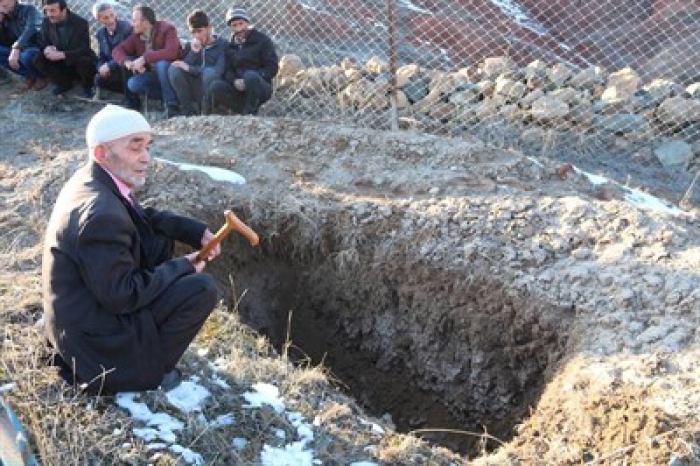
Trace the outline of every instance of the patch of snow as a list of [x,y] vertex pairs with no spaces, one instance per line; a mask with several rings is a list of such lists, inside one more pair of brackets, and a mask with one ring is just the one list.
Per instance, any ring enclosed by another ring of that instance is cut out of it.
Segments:
[[234,415],[229,413],[230,414],[224,414],[219,416],[213,420],[210,424],[213,428],[231,425],[235,424],[235,419]]
[[180,170],[187,171],[195,170],[200,171],[206,174],[211,178],[216,181],[228,182],[239,185],[247,183],[246,182],[245,178],[239,174],[230,170],[223,169],[218,167],[214,167],[184,163],[176,162],[165,159],[164,158],[156,157],[158,161],[175,166]]
[[204,387],[193,381],[184,381],[177,387],[167,392],[166,397],[171,404],[185,413],[202,410],[201,404],[210,396],[210,392]]
[[265,405],[269,405],[279,413],[283,413],[286,409],[283,398],[279,397],[279,389],[273,385],[265,383],[257,383],[253,385],[254,392],[247,392],[243,394],[243,396],[249,404],[242,406],[245,408],[259,408]]
[[311,466],[314,464],[313,451],[306,450],[302,442],[297,442],[287,445],[282,448],[276,448],[268,445],[264,445],[261,455],[261,462],[263,466]]
[[648,194],[636,189],[630,188],[625,188],[626,193],[625,198],[629,203],[643,210],[648,210],[664,212],[673,215],[686,215],[686,212],[654,196]]
[[297,429],[297,433],[300,439],[304,446],[313,441],[314,437],[313,430],[310,424],[307,423],[301,413],[294,412],[290,412],[287,414],[287,418],[292,425]]
[[377,424],[364,419],[360,418],[359,421],[362,425],[371,426],[371,430],[375,433],[381,435],[385,434],[386,430]]
[[380,464],[369,461],[362,461],[358,462],[354,462],[349,465],[351,466],[380,466],[378,465]]
[[201,465],[205,464],[204,463],[203,457],[199,454],[187,448],[183,447],[179,445],[170,445],[170,450],[175,453],[180,455],[183,460],[189,464]]
[[238,437],[232,439],[232,446],[237,450],[243,450],[248,444],[248,440],[244,438]]
[[0,393],[3,393],[8,392],[16,388],[17,384],[13,382],[0,386]]
[[594,185],[601,185],[607,183],[613,183],[620,186],[625,193],[625,200],[630,204],[640,209],[666,213],[670,215],[686,215],[688,213],[659,198],[636,189],[623,186],[616,182],[605,177],[592,174],[574,167],[575,171],[583,175]]
[[118,393],[116,397],[116,404],[130,413],[131,417],[144,423],[151,427],[145,428],[134,428],[133,431],[135,435],[149,442],[158,438],[169,443],[174,443],[177,439],[175,432],[183,429],[184,423],[165,413],[153,413],[146,404],[135,401],[138,394],[131,392],[124,393]]
[[541,36],[549,34],[548,33],[547,29],[532,18],[526,10],[519,4],[511,0],[491,0],[492,3],[505,13],[514,19],[517,24]]
[[527,155],[527,159],[529,159],[534,164],[539,167],[544,168],[544,165],[536,159],[534,157],[528,156]]
[[211,379],[212,382],[216,385],[224,389],[229,389],[231,388],[229,384],[217,374],[214,374]]
[[433,12],[427,9],[419,7],[415,5],[409,0],[399,0],[399,6],[418,13],[431,15],[435,16]]
[[165,443],[151,443],[146,445],[146,450],[154,450],[167,448],[168,445]]

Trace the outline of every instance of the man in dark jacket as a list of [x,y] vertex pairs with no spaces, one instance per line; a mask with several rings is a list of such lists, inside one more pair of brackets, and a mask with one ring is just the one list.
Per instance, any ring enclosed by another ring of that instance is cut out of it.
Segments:
[[[176,364],[211,312],[217,299],[217,291],[213,277],[202,273],[205,263],[196,261],[196,252],[172,259],[173,239],[197,248],[209,242],[214,236],[203,223],[165,211],[141,207],[131,194],[133,189],[143,186],[150,163],[151,128],[141,113],[109,104],[91,119],[85,134],[92,159],[74,174],[61,191],[49,221],[45,237],[42,274],[43,280],[44,323],[48,340],[57,352],[56,362],[61,368],[64,379],[86,385],[87,392],[102,393],[154,389],[160,385],[167,389],[180,379]],[[209,259],[220,253],[218,246]]]
[[40,91],[48,84],[48,80],[41,75],[34,65],[34,60],[40,52],[38,46],[39,29],[41,24],[41,15],[37,8],[32,5],[19,4],[16,0],[0,0],[0,66],[26,78],[21,86],[23,90],[35,89]]
[[250,19],[245,9],[239,8],[230,8],[226,14],[226,22],[232,30],[232,36],[226,55],[226,64],[225,79],[216,81],[210,86],[210,92],[205,98],[216,107],[225,107],[236,113],[255,115],[262,104],[272,97],[272,80],[278,72],[278,58],[272,40],[265,34],[251,27]]
[[37,56],[34,62],[38,70],[50,78],[53,84],[51,92],[55,95],[63,94],[72,88],[74,81],[79,81],[82,89],[81,95],[88,98],[92,96],[92,90],[93,82],[96,71],[96,56],[90,45],[89,26],[87,20],[72,12],[67,8],[66,0],[41,0],[45,16],[41,28],[39,40],[39,47],[42,53]]
[[133,8],[132,16],[133,33],[113,50],[113,59],[135,75],[127,80],[128,89],[135,94],[159,99],[163,101],[166,107],[165,117],[171,117],[179,113],[177,96],[170,83],[168,75],[168,70],[172,62],[178,59],[180,54],[180,44],[176,29],[173,25],[167,22],[157,20],[155,13],[150,7],[139,5]]
[[170,81],[177,95],[182,115],[193,115],[200,112],[208,113],[202,106],[205,93],[213,81],[223,79],[225,64],[225,54],[227,46],[227,41],[213,35],[209,19],[205,12],[201,10],[196,10],[187,17],[188,25],[193,37],[191,42],[186,47],[184,59],[173,62],[169,70]]
[[92,6],[92,13],[97,22],[102,26],[96,33],[96,37],[99,48],[96,81],[96,87],[124,93],[126,88],[126,80],[131,75],[112,58],[112,51],[117,45],[131,35],[132,29],[130,22],[118,19],[111,2],[98,2]]

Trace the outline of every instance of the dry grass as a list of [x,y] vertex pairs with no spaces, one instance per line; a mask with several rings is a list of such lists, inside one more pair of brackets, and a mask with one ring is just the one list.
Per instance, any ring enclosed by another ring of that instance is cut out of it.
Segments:
[[[348,464],[353,461],[377,459],[392,464],[449,464],[457,459],[448,452],[429,448],[425,443],[413,438],[389,433],[381,435],[364,421],[368,418],[353,400],[338,392],[330,382],[325,370],[320,367],[297,367],[275,353],[266,339],[239,322],[235,311],[221,306],[215,312],[181,362],[181,366],[186,377],[196,376],[211,393],[201,413],[183,414],[170,405],[162,391],[143,393],[139,398],[154,412],[165,412],[184,422],[185,426],[178,436],[179,444],[201,454],[207,464],[259,464],[264,444],[280,447],[296,438],[296,428],[285,415],[266,408],[253,410],[244,408],[242,394],[251,390],[252,383],[265,382],[278,386],[289,410],[301,413],[310,424],[316,418],[313,447],[316,457],[326,464]],[[151,464],[163,465],[184,464],[181,456],[164,449],[149,449],[148,444],[134,435],[132,428],[143,427],[115,405],[113,397],[86,396],[62,382],[54,369],[46,364],[48,354],[38,322],[41,315],[39,274],[35,272],[5,272],[0,275],[0,319],[3,323],[3,342],[0,357],[0,385],[12,382],[17,387],[5,394],[15,408],[31,436],[33,447],[44,465],[99,464]],[[231,413],[236,420],[231,426],[213,427],[207,420]],[[240,451],[232,447],[233,438],[247,438],[248,445]],[[280,439],[278,431],[284,431],[286,440]]]

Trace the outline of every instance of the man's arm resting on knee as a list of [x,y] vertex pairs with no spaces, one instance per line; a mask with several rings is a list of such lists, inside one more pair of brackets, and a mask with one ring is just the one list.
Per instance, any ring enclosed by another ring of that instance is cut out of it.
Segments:
[[187,256],[169,260],[151,270],[146,270],[138,267],[132,254],[134,229],[120,217],[112,213],[95,214],[85,222],[78,236],[78,264],[81,275],[87,287],[102,306],[109,311],[118,314],[128,314],[145,307],[164,292],[176,280],[186,275],[197,272],[195,265]]

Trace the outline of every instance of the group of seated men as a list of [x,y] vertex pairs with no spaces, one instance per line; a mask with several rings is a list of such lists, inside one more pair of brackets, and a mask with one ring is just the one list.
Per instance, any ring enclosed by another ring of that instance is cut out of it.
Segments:
[[166,117],[229,112],[243,114],[256,114],[260,106],[272,97],[272,81],[278,70],[278,58],[272,41],[267,35],[252,27],[250,18],[244,8],[233,7],[227,10],[225,20],[231,31],[230,41],[215,36],[208,16],[203,10],[196,10],[188,16],[187,23],[192,38],[183,49],[174,24],[157,19],[153,8],[143,5],[133,7],[131,22],[119,19],[110,2],[98,2],[92,6],[93,16],[101,26],[96,34],[99,54],[91,49],[88,21],[70,10],[64,0],[42,0],[43,18],[36,7],[13,0],[0,0],[0,66],[23,77],[20,85],[23,90],[40,90],[50,84],[53,95],[63,95],[79,82],[81,97],[92,98],[97,87],[125,94],[122,105],[140,111],[142,98],[154,98],[163,101]]

